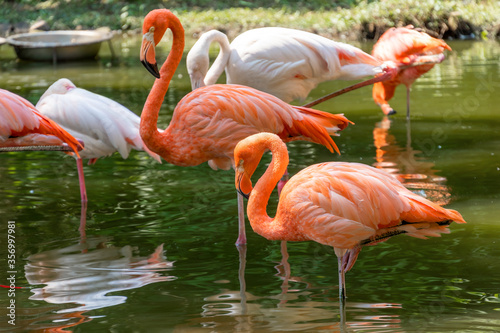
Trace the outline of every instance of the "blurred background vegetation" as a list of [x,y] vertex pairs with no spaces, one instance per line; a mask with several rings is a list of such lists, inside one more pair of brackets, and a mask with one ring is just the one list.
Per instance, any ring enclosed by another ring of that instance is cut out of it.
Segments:
[[46,1],[28,0],[0,0],[0,26],[3,35],[29,29],[30,25],[41,20],[46,21],[50,30],[71,29],[93,29],[101,27],[108,27],[113,30],[135,31],[141,28],[143,17],[151,10],[157,8],[166,8],[175,12],[181,20],[188,34],[195,35],[210,29],[218,29],[225,32],[232,38],[242,31],[263,26],[283,26],[305,30],[336,38],[349,39],[375,39],[389,27],[411,24],[443,38],[498,38],[500,34],[500,0],[374,0],[370,1],[352,0],[331,1],[327,0],[288,1],[274,0],[257,0],[253,1],[237,0],[143,0],[139,1],[105,0],[50,0]]

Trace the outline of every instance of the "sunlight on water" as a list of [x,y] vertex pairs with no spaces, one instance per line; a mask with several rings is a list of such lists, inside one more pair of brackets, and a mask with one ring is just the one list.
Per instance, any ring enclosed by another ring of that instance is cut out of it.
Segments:
[[[16,221],[16,285],[30,288],[16,290],[17,332],[44,330],[88,331],[201,332],[340,331],[336,257],[332,249],[312,242],[282,244],[265,240],[248,229],[248,247],[240,254],[234,245],[237,235],[237,211],[233,171],[213,171],[205,164],[190,169],[156,162],[141,152],[133,152],[126,161],[116,154],[85,168],[89,204],[86,210],[80,206],[76,165],[72,158],[56,152],[0,153],[0,234],[7,237],[7,221]],[[317,162],[341,160],[369,164],[394,174],[412,191],[462,213],[468,224],[450,226],[451,234],[425,241],[402,236],[363,249],[354,268],[346,275],[347,293],[346,320],[347,332],[471,332],[500,331],[499,264],[500,250],[500,115],[499,110],[500,46],[494,42],[449,42],[454,51],[441,63],[414,84],[411,97],[412,122],[405,121],[406,91],[399,87],[391,103],[399,114],[387,119],[371,99],[371,89],[367,87],[318,105],[317,109],[344,114],[355,123],[334,139],[343,154],[334,156],[322,146],[304,142],[289,143],[291,174]],[[84,63],[42,64],[18,62],[7,45],[0,48],[2,86],[36,103],[47,87],[62,76],[71,79],[77,86],[111,97],[139,115],[154,80],[138,61],[140,38],[125,37],[112,41],[120,58],[112,60],[106,48],[99,60]],[[160,127],[168,124],[175,104],[191,89],[183,61],[172,82],[159,117]],[[346,82],[322,83],[306,101],[312,100],[345,86]],[[7,246],[0,246],[0,263],[6,268]],[[272,216],[277,206],[277,196],[273,194],[267,211]],[[266,154],[256,173],[261,175],[271,157]],[[0,304],[8,304],[7,293],[0,293]],[[158,59],[166,58],[166,49],[158,50]],[[0,331],[13,331],[2,324]],[[6,281],[5,268],[0,275]],[[361,46],[369,52],[370,44]],[[4,306],[1,315],[8,315]]]

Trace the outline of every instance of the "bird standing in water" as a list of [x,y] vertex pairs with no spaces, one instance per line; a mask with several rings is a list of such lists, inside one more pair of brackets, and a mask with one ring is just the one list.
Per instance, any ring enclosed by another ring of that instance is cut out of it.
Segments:
[[[195,166],[207,161],[213,169],[221,168],[226,170],[234,166],[233,149],[239,141],[253,134],[264,132],[276,133],[284,141],[304,140],[322,144],[331,151],[339,150],[330,136],[345,128],[349,122],[343,115],[337,115],[302,107],[292,106],[271,95],[249,87],[237,85],[212,85],[197,89],[185,96],[176,106],[169,126],[162,132],[158,131],[157,124],[160,109],[174,73],[182,58],[184,47],[184,30],[178,18],[166,9],[152,10],[144,19],[143,28],[143,39],[140,58],[147,69],[157,78],[146,101],[141,117],[140,134],[146,145],[154,152],[158,154],[168,162],[180,166]],[[167,29],[171,29],[173,36],[172,48],[166,60],[159,71],[155,57],[155,48],[162,38]],[[239,236],[236,244],[246,244],[243,201],[242,197],[238,195]]]
[[390,106],[388,102],[394,95],[396,87],[401,84],[406,85],[407,95],[407,117],[409,120],[410,114],[410,88],[414,81],[434,67],[434,65],[443,61],[445,57],[443,51],[451,49],[444,41],[430,36],[429,35],[414,28],[410,26],[398,28],[392,28],[386,31],[379,39],[373,48],[372,55],[376,58],[382,61],[393,61],[399,69],[397,75],[391,79],[382,82],[374,83],[372,92],[373,98],[376,104],[380,106],[385,115],[391,115],[397,112]]
[[[318,164],[307,167],[291,178],[283,188],[274,219],[268,216],[266,209],[271,193],[287,168],[288,162],[288,154],[286,146],[278,136],[270,133],[260,133],[244,139],[236,146],[234,154],[236,169],[235,184],[237,191],[249,198],[247,213],[251,226],[255,232],[270,240],[295,241],[315,241],[322,244],[332,246],[338,258],[339,284],[339,296],[342,301],[345,297],[345,279],[344,274],[352,268],[362,247],[378,243],[398,234],[403,234],[424,239],[428,236],[439,237],[441,233],[449,233],[448,225],[452,222],[465,223],[461,215],[456,211],[444,208],[408,190],[394,177],[381,170],[360,163],[332,162]],[[263,175],[253,187],[251,178],[263,154],[267,149],[272,152],[272,161]]]
[[[79,151],[84,147],[81,143],[55,122],[41,114],[29,101],[7,90],[0,89],[0,150],[5,151],[28,150],[37,150],[41,151],[56,150],[72,151],[77,156],[79,156]],[[79,177],[82,202],[86,198],[85,186]]]
[[139,150],[145,150],[148,154],[161,163],[160,157],[146,148],[139,134],[140,117],[122,105],[108,98],[77,87],[69,79],[63,78],[53,83],[40,98],[36,106],[40,112],[54,121],[75,137],[83,141],[85,146],[79,156],[75,156],[81,184],[85,189],[83,165],[82,159],[89,159],[89,165],[95,163],[98,158],[108,156],[118,151],[125,160],[132,149]]

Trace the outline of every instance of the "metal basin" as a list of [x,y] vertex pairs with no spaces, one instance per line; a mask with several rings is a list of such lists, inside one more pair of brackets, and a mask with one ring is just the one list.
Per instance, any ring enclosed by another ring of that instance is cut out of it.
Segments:
[[14,35],[7,38],[7,43],[14,47],[16,53],[19,58],[24,60],[39,61],[67,61],[94,58],[97,56],[102,42],[111,39],[113,33],[103,33],[95,31],[50,31],[46,32],[28,33]]

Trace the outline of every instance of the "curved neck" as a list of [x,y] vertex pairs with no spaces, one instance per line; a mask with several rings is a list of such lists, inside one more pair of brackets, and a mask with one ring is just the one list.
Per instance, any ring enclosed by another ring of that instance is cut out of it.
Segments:
[[160,70],[160,78],[155,80],[154,84],[148,96],[141,115],[140,134],[143,140],[152,151],[156,151],[163,147],[157,145],[161,136],[162,136],[157,127],[158,115],[170,82],[182,58],[185,43],[184,40],[184,30],[180,22],[176,16],[170,12],[165,12],[165,18],[168,22],[168,26],[171,30],[173,35],[173,41],[171,50],[166,60],[163,64]]
[[268,148],[272,153],[272,160],[266,171],[256,184],[251,193],[247,209],[248,218],[254,231],[270,240],[275,239],[281,239],[282,228],[280,222],[275,219],[270,218],[267,213],[267,206],[271,194],[274,188],[285,172],[287,168],[289,159],[286,145],[280,140],[274,141],[265,141],[262,146],[258,148],[258,154],[262,155]]
[[214,31],[207,43],[207,52],[210,45],[213,41],[218,42],[220,46],[220,50],[218,55],[206,75],[204,81],[205,85],[210,85],[215,84],[218,79],[224,70],[228,62],[230,55],[230,45],[227,36],[221,32],[217,31]]

